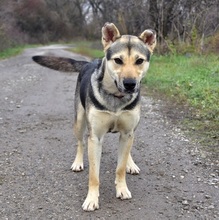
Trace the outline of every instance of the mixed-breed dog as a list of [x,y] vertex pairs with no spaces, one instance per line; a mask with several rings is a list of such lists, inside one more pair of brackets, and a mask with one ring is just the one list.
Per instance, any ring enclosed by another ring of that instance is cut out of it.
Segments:
[[75,113],[74,132],[78,142],[76,156],[71,168],[73,171],[78,172],[83,170],[84,134],[87,127],[88,133],[88,142],[89,176],[88,193],[82,207],[86,211],[92,211],[99,208],[99,173],[103,139],[107,132],[120,132],[118,155],[118,162],[116,170],[115,187],[116,185],[116,197],[123,199],[130,199],[132,196],[126,184],[126,173],[138,174],[140,170],[133,160],[130,152],[133,142],[134,136],[134,132],[140,120],[140,89],[141,81],[148,69],[150,58],[156,45],[156,33],[152,30],[148,29],[142,32],[140,36],[126,35],[121,35],[116,26],[112,23],[106,23],[102,29],[102,44],[104,49],[105,55],[103,59],[98,59],[91,62],[83,61],[79,61],[68,58],[45,56],[33,56],[33,60],[39,64],[49,68],[65,72],[79,72],[75,94]]

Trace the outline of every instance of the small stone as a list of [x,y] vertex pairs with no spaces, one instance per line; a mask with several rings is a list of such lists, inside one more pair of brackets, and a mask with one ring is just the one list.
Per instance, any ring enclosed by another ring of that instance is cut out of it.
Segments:
[[189,205],[189,204],[188,200],[183,200],[182,203],[184,205]]
[[25,129],[21,129],[20,128],[19,133],[24,133],[28,131]]
[[206,208],[210,209],[214,209],[216,207],[213,205],[211,205]]
[[212,197],[209,195],[205,195],[206,200],[207,199],[210,199]]
[[196,156],[196,153],[193,151],[190,152],[191,156]]
[[184,169],[183,172],[188,173],[188,170]]
[[189,208],[189,206],[184,206],[183,208],[184,210],[188,210]]

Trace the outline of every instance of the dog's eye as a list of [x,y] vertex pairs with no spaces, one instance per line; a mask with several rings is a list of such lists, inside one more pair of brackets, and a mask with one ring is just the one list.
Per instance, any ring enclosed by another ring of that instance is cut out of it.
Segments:
[[115,58],[114,60],[116,64],[122,65],[123,63],[123,61],[119,58]]
[[141,65],[144,61],[145,60],[140,58],[136,60],[135,64],[137,65]]

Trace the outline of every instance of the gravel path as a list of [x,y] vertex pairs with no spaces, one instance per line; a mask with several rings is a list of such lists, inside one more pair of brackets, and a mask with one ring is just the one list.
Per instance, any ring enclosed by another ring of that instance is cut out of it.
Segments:
[[123,201],[116,199],[114,183],[117,154],[118,134],[107,134],[104,142],[102,159],[101,164],[100,209],[92,213],[83,211],[81,206],[86,196],[88,179],[88,163],[86,154],[85,161],[85,171],[78,173],[73,173],[70,169],[75,153],[76,140],[72,134],[74,95],[77,73],[66,75],[40,66],[32,62],[31,56],[43,54],[65,56],[80,59],[86,58],[66,51],[60,46],[51,46],[24,50],[23,54],[7,60],[0,61],[0,175],[0,219],[61,219],[100,219],[165,220],[188,219],[206,220],[219,219],[219,191],[218,178],[219,169],[217,165],[218,161],[212,161],[202,158],[197,146],[192,142],[162,114],[161,107],[162,103],[147,97],[143,97],[141,122],[136,132],[136,137],[133,149],[133,157],[141,170],[140,175],[127,175],[127,183],[133,196],[131,200]]

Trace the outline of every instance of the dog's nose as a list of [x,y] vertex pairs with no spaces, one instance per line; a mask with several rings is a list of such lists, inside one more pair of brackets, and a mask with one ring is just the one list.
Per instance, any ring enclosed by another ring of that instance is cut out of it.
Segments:
[[136,80],[131,78],[125,78],[123,81],[124,88],[128,91],[130,92],[133,91],[136,85]]

